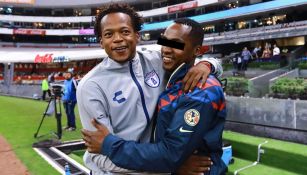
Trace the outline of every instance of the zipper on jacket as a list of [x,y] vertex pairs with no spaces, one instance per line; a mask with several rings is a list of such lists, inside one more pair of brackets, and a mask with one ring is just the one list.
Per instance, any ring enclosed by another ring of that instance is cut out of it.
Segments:
[[147,122],[147,126],[151,125],[150,124],[150,119],[147,108],[146,107],[145,99],[143,91],[141,87],[141,86],[136,78],[136,77],[133,71],[132,65],[132,61],[129,61],[130,75],[131,73],[132,78],[136,85],[139,91],[141,98],[142,105],[146,118]]

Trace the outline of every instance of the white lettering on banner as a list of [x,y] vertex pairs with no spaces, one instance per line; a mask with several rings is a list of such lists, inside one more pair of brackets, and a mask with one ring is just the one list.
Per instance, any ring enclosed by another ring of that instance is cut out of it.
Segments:
[[69,62],[69,58],[64,56],[58,56],[53,58],[53,62],[56,62],[54,63],[59,62]]

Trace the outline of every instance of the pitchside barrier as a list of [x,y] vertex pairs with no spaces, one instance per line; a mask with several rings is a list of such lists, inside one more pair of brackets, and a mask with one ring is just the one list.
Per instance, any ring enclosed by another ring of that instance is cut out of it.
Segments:
[[277,139],[290,141],[307,144],[307,100],[274,99],[268,98],[259,98],[239,97],[227,96],[226,98],[227,120],[225,128],[229,130],[240,132],[253,135],[273,138]]

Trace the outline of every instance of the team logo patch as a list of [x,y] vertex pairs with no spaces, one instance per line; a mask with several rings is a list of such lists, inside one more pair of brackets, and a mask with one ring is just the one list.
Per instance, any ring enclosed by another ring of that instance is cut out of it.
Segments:
[[113,101],[115,101],[119,103],[119,104],[125,101],[127,100],[125,99],[127,98],[123,97],[122,93],[123,95],[122,91],[118,91],[116,92],[115,93],[113,99]]
[[160,83],[160,79],[157,73],[153,70],[153,71],[150,72],[145,75],[145,83],[149,86],[154,88],[158,87]]
[[189,109],[189,110],[185,112],[184,117],[185,122],[189,125],[192,126],[193,126],[197,125],[200,119],[200,114],[197,110],[193,109]]

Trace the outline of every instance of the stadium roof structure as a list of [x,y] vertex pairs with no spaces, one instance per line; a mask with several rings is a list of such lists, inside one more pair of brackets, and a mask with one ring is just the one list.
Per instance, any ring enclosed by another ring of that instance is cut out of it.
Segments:
[[[34,48],[0,48],[0,63],[44,63],[61,62],[65,62],[82,60],[86,60],[104,58],[108,56],[103,49],[99,48],[76,48],[66,49],[60,48],[62,49],[56,48],[52,49]],[[160,50],[161,46],[154,44],[152,45],[143,45],[137,46],[137,50],[142,51],[149,49],[152,50]]]
[[[273,1],[265,2],[247,6],[231,9],[212,13],[195,16],[194,16],[190,18],[194,20],[201,23],[209,22],[227,19],[230,18],[241,17],[249,15],[261,13],[266,12],[271,12],[277,10],[286,9],[284,8],[294,7],[307,4],[307,0],[275,0]],[[163,29],[170,25],[173,21],[174,20],[170,20],[168,21],[161,22],[157,23],[145,24],[144,23],[142,31],[146,31]]]

